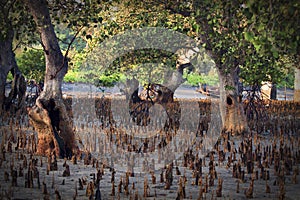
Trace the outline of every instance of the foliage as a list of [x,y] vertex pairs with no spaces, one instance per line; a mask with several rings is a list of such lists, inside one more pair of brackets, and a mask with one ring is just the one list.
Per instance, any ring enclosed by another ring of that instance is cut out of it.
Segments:
[[26,14],[27,11],[24,8],[23,2],[18,0],[14,1],[10,0],[6,1],[1,0],[0,3],[0,28],[1,26],[0,35],[0,41],[5,40],[12,34],[14,35],[14,40],[15,48],[17,48],[21,46],[21,45],[25,46],[29,44],[33,44],[37,42],[37,34],[35,34],[36,25],[35,24],[31,15]]
[[[198,32],[205,47],[213,52],[218,57],[214,57],[215,62],[223,68],[229,69],[233,69],[239,66],[242,68],[241,75],[247,82],[252,84],[264,80],[268,80],[271,74],[272,79],[277,82],[279,78],[275,78],[276,74],[280,74],[280,68],[272,66],[271,58],[264,56],[259,57],[254,46],[249,45],[246,41],[253,36],[251,32],[244,32],[249,28],[249,23],[245,14],[245,10],[242,3],[235,1],[230,3],[220,2],[216,4],[206,1],[200,7],[196,1],[192,8],[186,5],[182,2],[179,4],[174,4],[170,10],[164,8],[171,8],[170,5],[157,4],[149,6],[146,2],[139,2],[133,7],[130,1],[123,3],[114,3],[106,10],[100,13],[103,20],[103,26],[99,26],[94,30],[93,39],[94,43],[101,42],[112,35],[117,34],[128,29],[139,28],[145,26],[162,26],[186,33],[192,36],[197,36]],[[113,63],[124,69],[132,64],[136,64],[140,61],[141,63],[146,60],[139,54],[135,52],[126,56],[121,59]],[[194,14],[188,14],[182,13],[189,9],[194,9]],[[206,40],[201,37],[204,33]],[[229,20],[228,15],[232,15]],[[201,19],[201,23],[197,23],[196,20],[199,22]],[[91,47],[94,44],[90,43]]]
[[277,87],[279,88],[283,88],[288,87],[286,88],[294,89],[294,81],[295,79],[294,70],[291,70],[281,81],[277,83]]
[[179,32],[184,33],[191,37],[196,37],[197,35],[195,27],[196,22],[193,17],[186,17],[180,14],[173,13],[168,11],[161,3],[157,4],[153,2],[150,3],[146,1],[136,1],[127,0],[123,1],[118,1],[112,2],[108,9],[101,12],[99,17],[103,19],[102,26],[98,26],[94,30],[94,34],[95,40],[102,42],[107,38],[120,33],[130,30],[146,27],[163,27],[167,28],[172,29]]
[[45,59],[43,50],[29,49],[31,50],[25,51],[17,57],[16,58],[19,68],[26,78],[28,80],[34,80],[37,82],[41,82],[44,80],[45,70]]
[[278,77],[279,77],[275,83],[277,83],[277,86],[281,88],[286,87],[294,89],[295,74],[294,70],[297,65],[295,62],[295,61],[294,57],[284,55],[280,55],[280,56],[276,63],[276,66],[281,69],[281,73],[278,73]]
[[187,75],[185,74],[186,81],[189,85],[194,86],[198,86],[200,82],[201,83],[204,83],[203,77],[197,74],[193,73]]
[[[88,78],[80,78],[79,71],[93,47],[114,35],[137,28],[148,27],[163,27],[175,30],[199,39],[202,44],[215,62],[217,67],[229,72],[239,67],[241,68],[241,76],[247,84],[259,83],[266,80],[270,80],[280,85],[285,85],[286,77],[291,77],[294,65],[280,59],[285,56],[289,56],[295,60],[299,53],[299,3],[295,0],[284,2],[276,0],[256,2],[252,0],[242,1],[182,1],[184,0],[159,2],[153,1],[105,1],[100,3],[94,0],[85,2],[75,1],[50,1],[48,6],[59,38],[62,49],[66,51],[75,34],[80,31],[79,37],[74,42],[75,48],[70,51],[70,70],[64,81],[84,81]],[[1,27],[8,27],[6,19],[10,21],[16,35],[15,40],[15,47],[21,44],[36,43],[36,36],[32,36],[36,26],[30,15],[26,15],[27,11],[19,0],[15,1],[1,1],[2,9],[12,7],[11,12],[0,12]],[[128,53],[114,62],[110,73],[104,77],[102,83],[108,82],[109,77],[113,79],[111,83],[115,82],[118,73],[142,67],[141,63],[161,63],[174,70],[174,57],[164,52],[150,51]],[[197,81],[204,81],[192,73],[188,78],[191,84],[196,84]],[[1,30],[1,38],[5,38],[5,28]],[[101,71],[92,75],[99,78]],[[288,85],[293,81],[289,78]],[[147,68],[139,70],[146,72]],[[151,61],[150,56],[155,57]],[[83,48],[88,45],[89,49]],[[158,67],[157,73],[161,72]],[[29,71],[28,77],[32,76]],[[145,54],[150,55],[145,58]]]
[[68,70],[68,71],[64,78],[64,82],[70,83],[81,82],[85,82],[85,80],[80,80],[80,78],[79,73],[73,70]]
[[[64,24],[59,24],[55,26],[55,28],[56,34],[58,38],[60,43],[60,49],[61,47],[62,51],[66,51],[68,49],[69,45],[74,37],[75,37],[76,32],[70,28],[66,27],[68,26]],[[78,52],[80,52],[84,49],[86,45],[86,41],[81,37],[77,37],[72,44],[72,50]]]
[[264,60],[266,58],[264,57],[260,57],[256,58],[256,60],[253,64],[242,68],[240,75],[240,76],[243,80],[243,82],[247,85],[261,85],[262,80],[263,81],[269,81],[273,83],[276,83],[278,87],[283,87],[287,86],[289,88],[293,88],[294,80],[294,71],[295,63],[292,57],[281,55],[280,56],[273,64],[268,61]]
[[[137,30],[144,27],[163,27],[187,34],[188,36],[195,37],[197,36],[196,30],[194,24],[196,23],[194,18],[189,18],[178,14],[174,14],[165,9],[163,5],[161,4],[150,5],[149,2],[139,1],[133,2],[128,0],[126,1],[118,2],[116,1],[111,4],[107,10],[103,10],[99,15],[103,20],[101,26],[98,26],[92,30],[94,36],[88,40],[89,50],[91,52],[85,52],[88,59],[91,57],[101,54],[97,52],[97,48],[104,41],[119,34],[120,35],[130,30]],[[110,74],[122,72],[131,76],[137,76],[140,80],[142,84],[150,80],[162,82],[161,78],[156,80],[160,75],[166,71],[174,70],[177,56],[174,53],[155,49],[148,49],[142,49],[131,51],[117,58],[108,69]],[[92,66],[93,70],[89,69],[85,70],[94,73],[90,76],[96,76],[95,71],[97,71],[99,77],[103,70],[103,66],[99,66],[99,58],[94,58],[98,60],[87,66],[82,66],[88,68]],[[111,51],[106,54],[105,59],[110,60],[108,54],[112,54],[114,56],[113,50],[115,49],[107,47],[107,51]],[[149,77],[149,72],[151,72],[151,77]],[[164,45],[163,40],[160,44]],[[87,60],[88,63],[92,61]]]
[[244,12],[247,17],[248,24],[250,25],[248,30],[245,34],[245,38],[254,45],[256,51],[261,55],[275,58],[275,59],[279,58],[279,55],[286,54],[292,56],[298,56],[299,52],[299,43],[300,39],[299,35],[300,27],[300,19],[299,14],[300,6],[299,1],[295,0],[285,1],[276,0],[266,1],[261,1],[257,2],[252,0],[248,0],[244,5]]
[[[73,33],[80,32],[80,36],[85,37],[91,37],[89,32],[91,28],[96,27],[102,23],[102,18],[97,15],[103,10],[106,10],[110,3],[109,1],[102,1],[100,4],[98,0],[85,1],[67,0],[63,0],[61,1],[48,1],[48,6],[51,17],[54,25],[59,27],[66,27],[66,29],[70,29],[75,32]],[[66,31],[62,31],[63,34]]]
[[123,74],[119,73],[114,73],[112,74],[102,74],[99,78],[97,86],[99,87],[103,86],[107,87],[111,87],[115,85],[118,82],[123,81],[125,77],[124,76]]
[[299,34],[300,29],[299,12],[300,4],[296,1],[290,1],[286,2],[275,0],[271,1],[259,1],[261,2],[247,1],[243,6],[243,12],[247,18],[248,27],[244,34],[244,38],[251,44],[247,47],[252,51],[246,50],[248,55],[246,64],[244,68],[242,76],[248,83],[253,84],[253,82],[270,81],[279,85],[287,85],[291,86],[291,79],[285,79],[290,73],[292,68],[297,66],[297,62],[299,62]]
[[213,73],[207,74],[203,74],[199,75],[199,74],[193,72],[193,73],[188,74],[184,74],[186,79],[186,83],[192,86],[199,86],[199,82],[200,84],[204,84],[204,83],[211,86],[217,86],[219,81],[218,76],[217,74],[211,74]]
[[[199,39],[216,64],[217,68],[226,73],[224,74],[230,74],[240,71],[243,79],[249,84],[261,83],[261,81],[270,81],[281,84],[287,74],[285,68],[290,64],[279,61],[282,56],[289,56],[294,58],[295,63],[299,63],[299,31],[300,26],[299,7],[300,5],[298,1],[294,0],[288,2],[276,0],[258,2],[253,0],[243,1],[236,0],[232,1],[185,1],[165,1],[165,7],[175,13],[180,13],[186,16],[192,16],[197,20],[196,28],[199,33]],[[236,69],[241,68],[241,70]]]
[[7,81],[12,81],[13,79],[13,77],[11,73],[8,73],[7,77]]
[[245,46],[242,36],[243,31],[246,26],[245,17],[243,16],[239,1],[195,1],[193,5],[193,11],[197,20],[199,28],[199,36],[202,44],[210,54],[212,58],[216,64],[216,67],[222,70],[226,70],[234,69],[240,65],[242,65],[244,60],[244,54],[243,50]]

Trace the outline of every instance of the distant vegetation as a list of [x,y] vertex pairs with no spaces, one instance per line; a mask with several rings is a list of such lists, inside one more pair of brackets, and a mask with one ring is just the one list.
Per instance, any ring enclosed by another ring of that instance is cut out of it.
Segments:
[[[73,83],[77,82],[88,83],[92,83],[98,86],[112,86],[121,81],[125,81],[126,77],[123,70],[133,69],[132,73],[136,73],[137,69],[144,66],[146,68],[145,65],[139,65],[139,63],[147,63],[147,61],[153,61],[151,57],[159,58],[158,63],[163,63],[162,67],[155,69],[155,73],[160,73],[163,67],[169,66],[171,70],[175,66],[174,61],[174,57],[165,52],[160,52],[156,51],[150,52],[145,51],[133,52],[125,56],[120,61],[118,60],[114,62],[111,70],[100,73],[100,70],[95,70],[93,69],[85,73],[82,72],[82,68],[89,54],[90,49],[86,48],[91,41],[85,37],[77,37],[71,47],[68,55],[69,63],[69,69],[64,78],[65,82]],[[264,74],[271,74],[276,83],[278,88],[286,87],[290,88],[294,88],[294,71],[292,65],[290,66],[287,58],[282,58],[274,67],[270,67],[270,69],[263,67],[265,63],[261,62],[261,66],[257,64],[251,67],[241,68],[241,72],[240,76],[245,84],[250,85],[259,80],[264,80],[266,75]],[[16,53],[17,64],[27,80],[35,79],[38,82],[43,81],[45,69],[45,59],[43,51],[39,45],[38,47],[23,50]],[[198,64],[192,72],[183,74],[186,80],[184,84],[192,86],[198,86],[205,83],[211,86],[217,86],[219,83],[218,75],[214,67],[214,63],[205,53],[196,58]],[[68,45],[66,45],[66,41],[70,42],[74,36],[74,31],[61,25],[57,25],[56,27],[57,35],[60,40],[62,50],[65,51],[68,49]],[[148,69],[142,69],[138,72],[145,74],[141,76],[139,73],[139,81],[144,82],[146,81],[147,74],[146,73]],[[8,79],[12,80],[11,74],[9,74]],[[130,59],[134,56],[134,64]],[[101,42],[104,38],[97,38]],[[277,72],[281,70],[281,74]]]
[[[90,73],[89,76],[84,76],[81,70],[81,66],[85,59],[84,57],[85,55],[84,51],[78,52],[74,49],[71,54],[72,58],[70,63],[68,72],[64,78],[65,82],[73,83],[77,82],[88,83],[93,83],[99,86],[112,86],[116,83],[125,79],[124,75],[118,71],[114,72],[112,71],[105,73],[100,74],[94,73]],[[25,76],[29,80],[33,79],[38,82],[43,81],[44,77],[45,64],[43,51],[35,49],[28,49],[30,50],[23,51],[16,56],[17,62],[21,71]],[[201,71],[201,65],[198,69],[188,74],[184,72],[184,77],[186,80],[185,84],[192,86],[199,86],[199,82],[201,84],[205,83],[211,86],[217,86],[219,82],[218,76],[215,69],[210,66],[206,68],[210,71],[204,73],[203,68]],[[294,73],[293,69],[285,70],[285,76],[281,78],[277,85],[278,88],[284,88],[282,87],[293,88],[294,86]],[[252,74],[242,73],[242,78],[247,82],[251,82]],[[11,74],[9,74],[8,79],[11,80],[12,78]],[[82,42],[79,46],[82,47]]]
[[24,51],[16,56],[17,63],[19,67],[19,68],[24,75],[27,80],[34,80],[37,82],[41,82],[44,80],[45,70],[45,59],[43,50],[35,49],[31,49]]

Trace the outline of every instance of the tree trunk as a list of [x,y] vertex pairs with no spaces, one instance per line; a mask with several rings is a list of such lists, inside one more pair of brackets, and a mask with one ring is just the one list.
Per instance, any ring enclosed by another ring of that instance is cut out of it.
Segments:
[[[10,110],[10,111],[14,112],[22,107],[25,101],[26,85],[25,79],[18,68],[15,58],[12,45],[14,36],[14,32],[10,22],[7,18],[6,24],[7,23],[6,35],[0,42],[0,113]],[[11,91],[8,97],[5,96],[5,88],[7,76],[10,70],[14,77]]]
[[139,92],[139,88],[135,89],[135,91],[131,94],[131,98],[129,100],[129,110],[131,116],[133,120],[137,125],[141,125],[146,126],[150,121],[149,115],[149,111],[150,107],[156,103],[162,105],[165,109],[168,115],[168,119],[164,126],[165,131],[174,130],[179,129],[180,111],[180,104],[174,101],[174,93],[177,88],[184,82],[183,77],[183,70],[188,67],[193,67],[187,58],[187,60],[183,60],[179,58],[176,63],[176,70],[171,75],[171,77],[166,79],[167,82],[163,85],[158,84],[154,83],[149,83],[148,87],[144,88],[143,90]]
[[294,101],[296,102],[300,102],[300,68],[296,68],[295,70],[295,74],[294,87]]
[[9,55],[13,53],[12,50],[12,46],[13,34],[12,30],[8,29],[6,37],[2,40],[0,40],[0,111],[4,109],[5,99],[5,89],[6,81],[8,73],[13,67],[12,61],[11,58],[14,55]]
[[[0,66],[1,67],[0,74],[0,114],[2,114],[3,110],[4,103],[5,99],[5,89],[6,81],[7,73],[6,75],[4,71],[2,71],[2,66]],[[0,55],[1,56],[1,53]],[[0,58],[1,60],[1,57]]]
[[22,108],[25,104],[25,98],[27,86],[25,79],[25,78],[20,71],[16,63],[15,57],[14,56],[10,59],[12,59],[14,67],[11,70],[11,72],[13,76],[13,81],[11,86],[11,90],[8,97],[5,98],[5,109],[6,111],[10,110],[13,113]]
[[131,96],[134,92],[139,86],[139,81],[134,77],[131,79],[126,79],[126,81],[122,86],[121,91],[125,94],[126,98],[126,100],[128,100],[132,97]]
[[218,72],[220,81],[220,112],[222,120],[223,126],[223,132],[229,132],[233,135],[237,135],[245,133],[248,129],[248,127],[245,114],[244,113],[242,102],[240,96],[238,92],[238,75],[236,70],[232,70],[228,73],[224,72],[222,69],[218,68]]
[[270,100],[271,98],[272,86],[273,86],[271,82],[269,81],[265,81],[261,82],[261,90],[260,88],[262,99],[265,100]]
[[44,48],[46,63],[46,71],[44,83],[44,89],[38,98],[34,107],[28,111],[29,116],[34,127],[38,134],[38,141],[37,154],[42,155],[48,155],[54,152],[57,156],[70,158],[76,147],[73,126],[72,122],[66,111],[66,108],[62,98],[62,94],[61,87],[64,75],[66,74],[68,67],[67,61],[62,54],[58,42],[51,20],[46,0],[27,0],[25,1],[33,16],[38,28],[41,38],[41,42]]
[[270,95],[270,99],[272,100],[276,100],[277,98],[277,87],[276,83],[272,83],[272,85]]

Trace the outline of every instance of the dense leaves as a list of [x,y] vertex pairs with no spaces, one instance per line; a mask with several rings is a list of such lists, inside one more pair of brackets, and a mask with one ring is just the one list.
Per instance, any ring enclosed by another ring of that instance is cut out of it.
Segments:
[[300,5],[299,1],[295,0],[287,1],[274,0],[268,1],[261,1],[257,2],[252,0],[249,0],[244,6],[244,11],[247,17],[248,22],[250,25],[247,34],[252,36],[247,38],[256,48],[257,52],[263,55],[268,55],[278,59],[280,53],[281,54],[298,55],[300,50],[299,47],[299,43],[300,39],[299,35],[300,27],[300,19],[299,17]]
[[286,79],[286,77],[290,77],[294,67],[296,67],[299,62],[299,38],[300,24],[299,17],[300,5],[298,1],[284,1],[272,0],[270,1],[247,1],[243,6],[243,12],[247,18],[248,26],[244,33],[244,37],[250,44],[246,50],[247,52],[247,61],[244,67],[242,76],[246,79],[249,84],[263,80],[267,80],[276,83],[282,84],[286,81],[288,86],[292,80]]
[[[214,61],[217,67],[228,73],[241,67],[240,75],[247,84],[255,84],[266,80],[278,83],[285,81],[285,77],[290,76],[299,56],[299,3],[295,0],[284,2],[278,0],[264,1],[257,2],[252,0],[244,1],[165,1],[161,2],[151,1],[128,1],[48,1],[48,7],[53,20],[62,49],[66,52],[71,46],[70,57],[70,71],[66,80],[74,81],[78,75],[78,71],[93,48],[108,38],[129,30],[146,27],[163,27],[175,30],[194,38],[198,39]],[[37,44],[38,39],[34,34],[36,26],[22,2],[18,1],[1,1],[1,31],[0,38],[5,39],[9,27],[13,27],[15,34],[15,47],[22,45]],[[104,76],[108,79],[115,69],[114,79],[118,77],[119,71],[136,67],[142,67],[139,63],[146,62],[142,52],[133,52],[127,54],[113,63],[112,72],[104,72],[110,76]],[[167,66],[174,67],[174,59],[160,52],[147,52],[150,56],[154,55],[154,59],[147,62],[156,63],[157,57],[161,57],[159,62]],[[201,74],[198,70],[194,75]],[[100,77],[100,73],[94,76]],[[288,61],[284,58],[289,57]],[[77,39],[73,40],[76,35]]]
[[21,71],[25,76],[26,79],[29,80],[34,80],[37,82],[43,82],[45,73],[45,58],[43,50],[37,50],[31,49],[27,51],[26,51],[18,57],[17,58],[17,63]]
[[234,71],[241,72],[241,76],[247,84],[259,84],[263,81],[270,81],[278,83],[284,80],[284,76],[290,73],[291,70],[282,70],[285,68],[291,68],[292,63],[289,61],[285,63],[283,57],[290,57],[294,61],[293,68],[299,61],[299,2],[297,1],[288,1],[288,2],[276,0],[266,1],[252,1],[254,0],[242,1],[237,0],[231,1],[196,1],[191,2],[179,1],[175,3],[172,1],[165,2],[165,7],[175,13],[182,13],[188,16],[193,16],[197,22],[197,32],[199,32],[199,38],[205,48],[215,62],[217,67],[226,73],[234,73]]
[[1,26],[0,35],[0,40],[6,40],[10,33],[11,35],[13,30],[15,38],[14,36],[15,42],[14,40],[15,48],[21,47],[19,46],[23,45],[27,45],[32,44],[37,42],[37,35],[35,34],[36,26],[34,22],[32,16],[28,15],[27,10],[24,9],[24,5],[23,2],[18,0],[14,1],[9,0],[7,1],[1,0],[0,3],[0,28]]
[[[183,33],[191,37],[196,37],[196,22],[194,18],[190,17],[186,17],[180,14],[174,14],[166,9],[162,4],[149,4],[149,2],[139,1],[127,1],[117,2],[113,2],[108,9],[102,11],[99,15],[103,20],[101,26],[98,26],[92,30],[93,36],[88,40],[89,50],[86,51],[86,55],[88,64],[81,68],[87,68],[83,71],[97,72],[99,78],[101,73],[110,74],[122,72],[130,73],[130,76],[137,76],[142,84],[150,81],[155,81],[162,82],[160,74],[167,70],[175,70],[176,60],[178,56],[174,54],[175,49],[185,48],[183,41],[177,48],[175,42],[171,45],[176,46],[169,52],[161,49],[168,49],[165,39],[169,37],[166,33],[162,32],[162,34],[155,38],[155,43],[160,44],[160,48],[151,48],[144,38],[153,37],[150,35],[157,35],[156,31],[160,31],[161,29],[145,32],[145,35],[141,36],[138,31],[136,34],[133,30],[138,30],[147,27],[163,27]],[[104,47],[107,49],[105,56],[107,60],[115,59],[109,67],[99,66],[101,62],[99,59],[103,53],[98,52],[99,46],[111,38],[120,44]],[[118,58],[111,58],[118,54],[120,48],[128,53],[118,56]],[[129,38],[134,43],[130,43],[127,39],[123,42],[122,38],[122,34],[128,34],[123,38]],[[129,50],[138,46],[138,50]],[[91,77],[97,78],[94,73]],[[135,38],[141,38],[141,40],[135,40]],[[105,68],[105,73],[102,69]],[[129,48],[128,50],[123,48]]]

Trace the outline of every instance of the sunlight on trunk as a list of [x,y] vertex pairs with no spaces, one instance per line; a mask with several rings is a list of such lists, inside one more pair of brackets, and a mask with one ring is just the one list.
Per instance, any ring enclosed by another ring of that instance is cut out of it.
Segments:
[[227,105],[225,121],[223,128],[223,131],[232,133],[230,134],[233,135],[238,135],[242,134],[246,131],[247,127],[246,128],[247,124],[246,118],[244,113],[242,104],[239,98],[240,97],[229,95],[228,95],[226,99],[226,107]]

